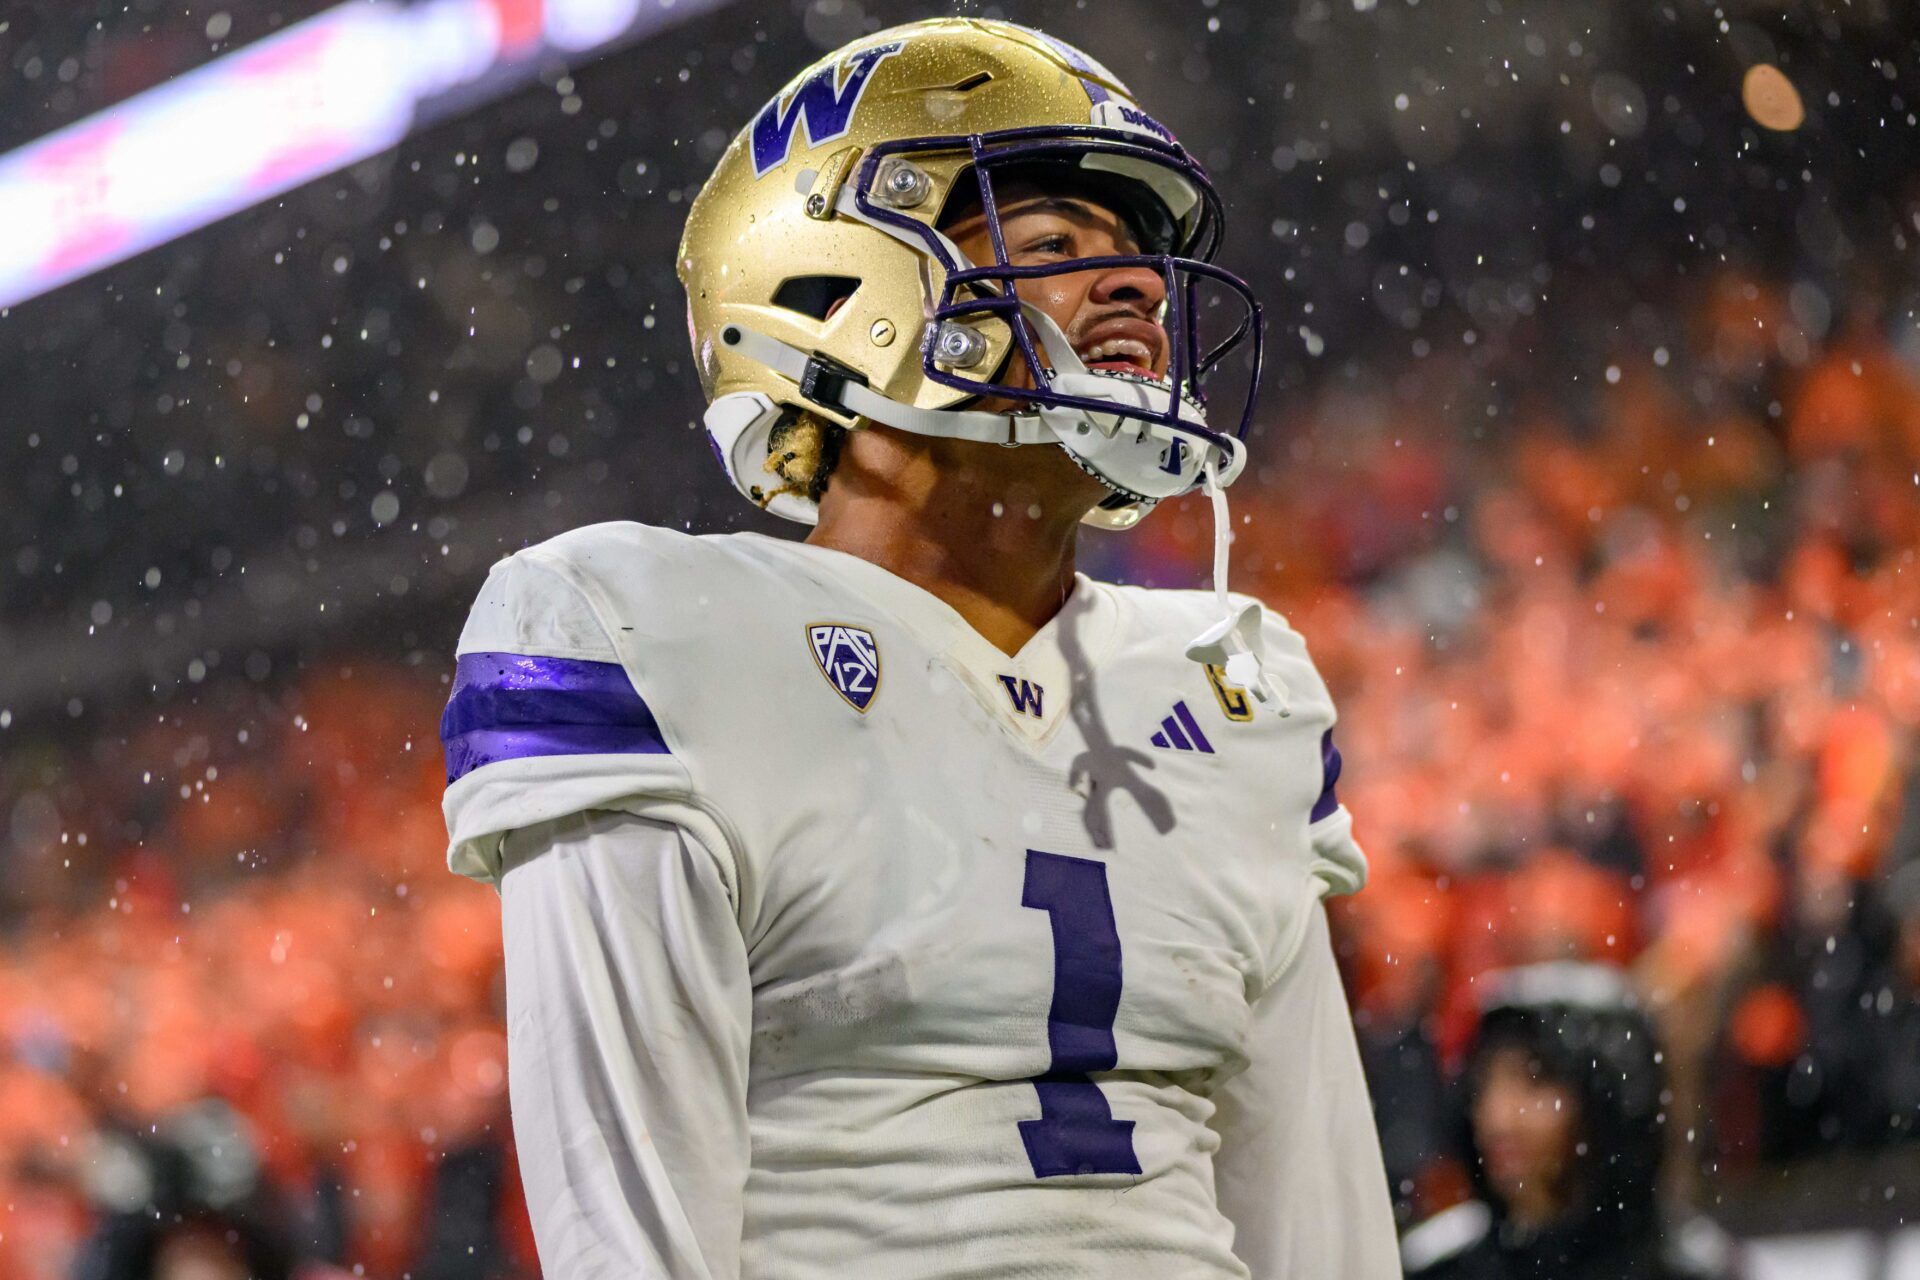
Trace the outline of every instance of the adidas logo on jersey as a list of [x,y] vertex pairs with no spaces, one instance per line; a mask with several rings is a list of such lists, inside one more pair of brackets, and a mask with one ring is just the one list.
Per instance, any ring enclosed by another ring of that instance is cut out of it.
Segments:
[[1149,742],[1157,748],[1181,751],[1196,751],[1207,754],[1215,754],[1215,749],[1208,740],[1184,700],[1174,703],[1173,714],[1163,719],[1160,730],[1152,734]]

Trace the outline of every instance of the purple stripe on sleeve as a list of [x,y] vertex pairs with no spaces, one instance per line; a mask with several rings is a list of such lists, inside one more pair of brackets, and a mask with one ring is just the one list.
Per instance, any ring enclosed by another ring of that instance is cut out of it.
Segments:
[[1310,822],[1318,822],[1332,815],[1339,806],[1334,788],[1342,769],[1342,762],[1339,750],[1333,745],[1331,728],[1323,736],[1322,746],[1323,776],[1323,788],[1310,813]]
[[666,754],[668,750],[655,719],[619,663],[489,652],[465,654],[458,659],[452,694],[440,725],[449,783],[486,764],[508,759],[569,754]]

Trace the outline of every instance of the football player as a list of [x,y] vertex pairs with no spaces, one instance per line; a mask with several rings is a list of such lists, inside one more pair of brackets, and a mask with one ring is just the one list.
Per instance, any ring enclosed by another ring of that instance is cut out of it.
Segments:
[[[1321,900],[1360,886],[1366,866],[1335,793],[1334,709],[1297,633],[1225,585],[1225,487],[1241,472],[1251,390],[1219,420],[1200,393],[1218,368],[1257,366],[1258,310],[1243,284],[1213,263],[1222,210],[1202,168],[1112,73],[1069,45],[1003,22],[943,18],[867,36],[803,71],[736,138],[691,209],[678,263],[714,449],[736,488],[767,511],[814,526],[805,543],[748,533],[699,538],[631,522],[584,528],[505,559],[491,573],[464,632],[445,721],[451,865],[502,892],[513,1118],[542,1265],[552,1277],[953,1280],[1022,1277],[1380,1280],[1399,1271],[1379,1153]],[[1216,506],[1215,592],[1118,588],[1074,572],[1075,533],[1083,523],[1125,528],[1161,500],[1201,487]],[[1222,343],[1202,342],[1203,320],[1231,314]]]

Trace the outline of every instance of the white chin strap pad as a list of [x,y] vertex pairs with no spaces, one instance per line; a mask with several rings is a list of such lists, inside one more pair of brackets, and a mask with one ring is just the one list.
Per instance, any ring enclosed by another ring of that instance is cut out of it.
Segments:
[[[1155,502],[1191,491],[1199,482],[1205,459],[1214,452],[1222,475],[1237,475],[1244,465],[1244,450],[1238,440],[1229,440],[1223,450],[1205,437],[1132,417],[1071,408],[1042,407],[1039,415],[1059,441],[1084,467],[1117,489]],[[1172,394],[1166,388],[1117,375],[1090,372],[1055,374],[1051,389],[1064,394],[1104,401],[1155,414],[1166,412]],[[1182,399],[1180,413],[1182,422],[1191,422],[1200,411]]]
[[1205,435],[1208,423],[1203,408],[1159,380],[1088,370],[1057,323],[1030,303],[1021,310],[1040,340],[1051,367],[1047,385],[1054,392],[1108,403],[1154,415],[1164,414],[1178,400],[1178,420],[1192,431],[1127,416],[1073,408],[1041,406],[1037,413],[1061,445],[1088,470],[1117,489],[1155,502],[1190,491],[1199,483],[1210,454],[1221,485],[1230,484],[1244,468],[1245,450],[1237,439],[1220,444]]

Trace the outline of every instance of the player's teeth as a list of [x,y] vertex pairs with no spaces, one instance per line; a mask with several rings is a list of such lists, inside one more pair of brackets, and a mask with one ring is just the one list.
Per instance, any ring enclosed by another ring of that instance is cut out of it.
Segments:
[[1121,338],[1102,341],[1089,348],[1083,359],[1089,363],[1095,363],[1115,357],[1129,358],[1143,365],[1151,364],[1151,354],[1146,345],[1138,340]]

